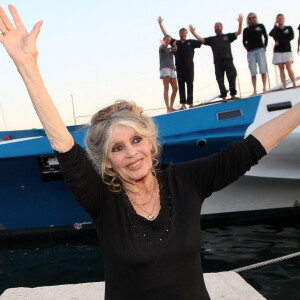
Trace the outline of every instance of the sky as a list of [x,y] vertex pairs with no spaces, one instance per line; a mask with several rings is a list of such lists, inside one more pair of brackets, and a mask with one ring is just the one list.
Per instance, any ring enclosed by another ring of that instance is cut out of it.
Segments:
[[[214,22],[223,22],[224,33],[236,32],[238,27],[237,17],[240,12],[246,17],[249,12],[256,12],[259,22],[264,24],[268,32],[273,28],[277,13],[284,13],[286,20],[285,24],[294,27],[295,39],[291,42],[294,59],[294,69],[296,76],[300,76],[300,57],[296,52],[298,33],[300,4],[300,0],[279,1],[259,0],[243,1],[229,0],[225,1],[163,0],[85,0],[13,0],[9,1],[1,0],[0,4],[8,14],[7,4],[12,4],[17,8],[26,27],[29,31],[38,20],[44,21],[37,43],[39,51],[38,63],[46,86],[66,125],[74,125],[72,98],[74,105],[76,124],[87,123],[93,113],[119,99],[133,100],[150,115],[165,112],[164,106],[162,82],[159,78],[159,59],[158,50],[162,36],[157,20],[158,15],[164,17],[164,25],[168,33],[175,38],[179,38],[178,32],[181,27],[196,26],[196,32],[203,37],[214,36]],[[5,51],[4,47],[0,44],[0,131],[42,127],[35,113],[24,85],[13,63]],[[198,103],[219,93],[215,77],[211,47],[203,46],[195,51],[194,103]],[[246,96],[252,93],[251,80],[246,57],[247,53],[242,44],[242,34],[231,46],[238,77],[239,95]],[[275,85],[278,80],[272,60],[274,41],[270,38],[267,50],[267,59],[271,86]],[[175,105],[179,105],[179,97],[177,93]],[[258,89],[261,89],[261,81],[258,76]],[[187,38],[195,38],[189,33]],[[246,26],[246,19],[242,25]]]

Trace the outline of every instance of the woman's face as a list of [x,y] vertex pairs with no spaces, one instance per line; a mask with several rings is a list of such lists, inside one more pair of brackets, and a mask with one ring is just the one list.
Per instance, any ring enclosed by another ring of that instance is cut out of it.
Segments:
[[164,40],[164,41],[166,45],[166,46],[170,45],[171,41],[171,37],[166,37]]
[[277,25],[283,25],[285,21],[285,20],[284,16],[279,16],[276,18],[276,22],[279,24]]
[[250,14],[248,17],[248,21],[249,25],[255,25],[257,22],[257,18],[255,14]]
[[108,162],[108,167],[113,169],[120,177],[123,182],[128,182],[132,183],[136,181],[141,181],[147,178],[147,176],[151,175],[152,163],[151,150],[152,146],[148,138],[146,138],[137,133],[134,129],[121,125],[114,125],[112,133],[112,137],[108,147],[108,152],[107,156]]

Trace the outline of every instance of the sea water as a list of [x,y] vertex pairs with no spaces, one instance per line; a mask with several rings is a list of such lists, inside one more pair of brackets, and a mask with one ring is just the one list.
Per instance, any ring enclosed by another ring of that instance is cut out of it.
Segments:
[[[37,238],[33,241],[13,244],[1,243],[0,248],[0,295],[6,288],[19,287],[31,287],[100,281],[104,280],[104,271],[101,249],[94,234],[90,234],[84,237],[69,239],[67,236],[58,240],[52,237],[47,240],[43,237]],[[214,272],[227,271],[290,254],[300,251],[300,223],[298,219],[289,219],[289,220],[247,225],[209,227],[202,229],[202,257],[204,272]],[[265,297],[269,300],[298,300],[300,292],[300,257],[299,257],[240,273],[242,277]]]

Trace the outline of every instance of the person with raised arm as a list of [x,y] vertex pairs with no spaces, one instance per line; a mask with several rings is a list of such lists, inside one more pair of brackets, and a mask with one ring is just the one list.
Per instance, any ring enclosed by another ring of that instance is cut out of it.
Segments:
[[251,75],[251,79],[253,87],[253,96],[257,95],[256,81],[257,69],[257,65],[259,66],[259,70],[261,75],[263,87],[263,93],[266,93],[267,67],[266,54],[265,54],[268,41],[268,36],[264,25],[258,22],[256,14],[252,12],[250,12],[247,17],[247,27],[243,31],[243,44],[247,52],[247,56],[249,68]]
[[232,143],[219,153],[206,158],[176,165],[171,165],[163,170],[156,170],[159,148],[157,144],[157,133],[153,120],[149,117],[143,115],[142,110],[138,105],[125,101],[119,101],[98,111],[92,118],[88,129],[85,143],[87,152],[75,142],[65,126],[46,89],[38,69],[36,40],[43,22],[38,22],[29,34],[15,8],[10,4],[9,9],[14,21],[14,25],[0,6],[0,41],[12,59],[24,81],[33,104],[46,132],[57,157],[66,183],[79,203],[90,215],[95,225],[102,249],[105,271],[105,300],[129,299],[133,300],[172,299],[188,300],[195,299],[209,300],[210,297],[205,286],[201,261],[201,229],[200,214],[203,201],[215,191],[220,190],[239,178],[300,124],[300,104],[296,105],[278,117],[257,128],[252,134],[240,141]]
[[[189,105],[189,108],[193,108],[193,94],[194,72],[194,60],[193,62],[194,54],[194,48],[201,48],[201,42],[193,39],[187,39],[188,32],[186,28],[180,28],[179,33],[180,39],[178,40],[172,39],[171,44],[172,46],[176,42],[177,46],[177,50],[175,54],[175,61],[177,74],[177,78],[179,90],[180,102],[181,106],[179,110],[186,109],[186,104]],[[168,35],[166,30],[163,25],[163,17],[158,17],[158,22],[161,30],[164,36]],[[187,89],[187,97],[186,94],[186,87]]]
[[280,77],[282,84],[282,88],[286,90],[286,84],[285,67],[293,85],[293,87],[296,87],[296,83],[295,76],[294,72],[292,68],[293,60],[293,54],[292,54],[290,41],[294,39],[294,32],[292,26],[285,26],[285,18],[283,14],[278,14],[273,28],[268,35],[272,36],[275,42],[274,50],[273,59],[272,63],[278,66],[280,73]]
[[[168,113],[176,111],[173,107],[175,99],[177,92],[177,86],[175,68],[173,56],[176,53],[177,49],[176,41],[174,42],[172,47],[169,47],[172,39],[168,34],[161,41],[161,45],[159,48],[160,72],[160,77],[163,81],[164,91],[164,98]],[[172,89],[170,100],[169,99],[169,85],[171,85]]]
[[231,51],[231,43],[237,39],[237,36],[241,34],[242,30],[243,15],[240,14],[238,17],[238,29],[236,32],[232,33],[223,34],[223,25],[219,22],[215,23],[214,28],[216,35],[211,37],[203,38],[195,32],[195,28],[190,24],[189,28],[192,34],[202,43],[211,47],[213,52],[216,79],[219,86],[220,96],[223,101],[227,101],[227,90],[224,83],[224,76],[226,72],[226,74],[229,84],[231,99],[236,99],[236,81],[237,73],[235,67],[233,63],[233,57]]

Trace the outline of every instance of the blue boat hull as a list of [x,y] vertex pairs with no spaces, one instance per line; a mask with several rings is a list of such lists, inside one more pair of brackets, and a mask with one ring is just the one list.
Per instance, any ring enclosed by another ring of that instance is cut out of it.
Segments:
[[[77,227],[78,223],[91,223],[91,219],[79,205],[65,185],[58,168],[52,160],[53,152],[43,130],[25,130],[23,131],[0,132],[0,230],[4,231],[25,229],[52,228],[64,226],[73,226]],[[161,162],[163,166],[172,163],[179,163],[207,156],[219,151],[230,143],[234,141],[243,139],[249,127],[253,126],[261,100],[261,96],[207,105],[192,109],[153,117],[158,127],[162,153]],[[69,130],[78,144],[84,146],[84,137],[86,133],[86,128],[79,126],[71,126]]]

